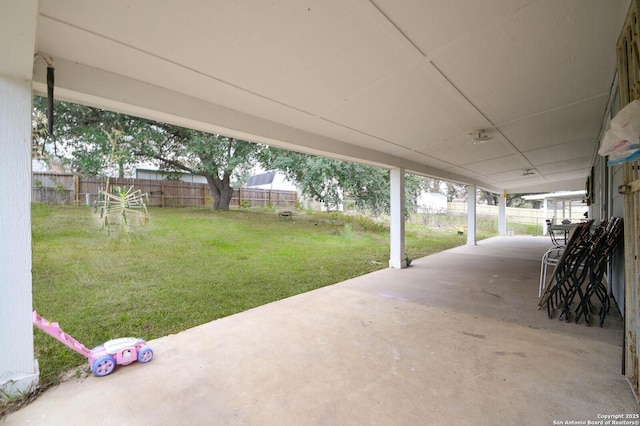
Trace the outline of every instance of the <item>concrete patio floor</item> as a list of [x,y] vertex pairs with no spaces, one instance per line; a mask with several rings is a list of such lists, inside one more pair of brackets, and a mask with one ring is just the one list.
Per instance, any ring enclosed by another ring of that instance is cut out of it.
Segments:
[[550,244],[546,237],[497,237],[418,259],[406,270],[387,269],[237,314],[149,342],[155,353],[153,362],[117,368],[110,376],[68,380],[6,418],[6,425],[133,425],[142,424],[165,425],[459,425],[552,425],[556,421],[598,421],[607,415],[639,413],[639,407],[621,372],[622,321],[615,305],[603,328],[548,319],[545,311],[537,310],[540,258]]

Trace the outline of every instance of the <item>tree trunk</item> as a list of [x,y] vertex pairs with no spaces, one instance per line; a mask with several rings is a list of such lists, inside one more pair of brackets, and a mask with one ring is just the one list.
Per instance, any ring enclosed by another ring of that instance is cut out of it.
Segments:
[[485,190],[479,190],[483,193],[488,205],[490,205],[494,206],[498,205],[498,195]]
[[205,175],[213,198],[213,210],[219,210],[228,211],[230,207],[230,203],[232,199],[234,191],[230,184],[230,179],[227,178],[221,179],[211,175]]

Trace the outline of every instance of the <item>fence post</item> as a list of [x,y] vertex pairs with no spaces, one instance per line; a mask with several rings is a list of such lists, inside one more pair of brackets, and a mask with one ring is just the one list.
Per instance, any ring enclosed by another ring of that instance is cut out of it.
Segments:
[[74,177],[75,196],[75,204],[78,205],[79,205],[79,177],[80,176],[76,175]]
[[161,181],[160,187],[161,191],[161,207],[165,208],[165,204],[164,187],[164,181]]

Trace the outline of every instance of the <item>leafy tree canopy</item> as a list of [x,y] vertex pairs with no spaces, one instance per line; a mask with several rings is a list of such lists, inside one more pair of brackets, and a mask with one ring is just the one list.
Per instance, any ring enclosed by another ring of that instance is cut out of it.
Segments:
[[[376,214],[389,212],[390,194],[389,170],[378,167],[288,151],[271,147],[261,153],[261,161],[265,168],[280,170],[285,173],[288,179],[297,183],[303,194],[325,205],[328,210],[334,208],[345,199],[351,199],[360,210]],[[425,178],[413,175],[407,175],[405,183],[406,191],[406,209],[407,213],[415,212],[417,198],[421,191],[426,188]]]
[[[167,172],[186,172],[206,177],[214,202],[214,209],[228,210],[233,193],[232,181],[246,181],[250,171],[258,162],[265,168],[283,171],[289,179],[296,182],[304,195],[322,203],[330,210],[345,200],[352,200],[358,209],[376,214],[389,212],[389,171],[374,166],[297,153],[224,136],[198,131],[109,111],[55,100],[55,138],[46,137],[46,99],[35,97],[34,102],[33,122],[34,126],[33,151],[38,158],[57,155],[63,158],[74,172],[89,176],[117,173],[121,177],[142,162],[148,162]],[[423,191],[446,194],[449,201],[466,194],[466,186],[414,175],[406,175],[406,214],[416,211],[418,195]],[[482,191],[482,195],[490,205],[496,203],[497,195]]]
[[[56,115],[53,146],[48,149],[66,157],[74,171],[89,176],[101,175],[115,164],[121,177],[125,170],[143,161],[151,162],[163,170],[189,172],[206,178],[214,199],[214,209],[228,210],[233,193],[231,182],[234,176],[244,174],[256,164],[258,154],[265,146],[217,134],[193,130],[104,110],[60,101],[55,101]],[[46,107],[42,98],[35,98],[34,107],[39,114]]]

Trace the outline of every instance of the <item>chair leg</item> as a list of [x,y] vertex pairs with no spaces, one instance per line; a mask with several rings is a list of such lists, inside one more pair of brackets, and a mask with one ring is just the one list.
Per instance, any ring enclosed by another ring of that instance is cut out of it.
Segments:
[[584,294],[583,294],[581,289],[579,289],[579,295],[580,299],[577,307],[575,311],[575,323],[577,324],[582,316],[584,314],[585,322],[586,326],[590,326],[591,319],[592,305],[590,301],[590,289],[591,283],[589,283],[586,290]]
[[538,298],[540,298],[542,294],[543,288],[543,278],[546,273],[546,267],[545,258],[543,255],[543,258],[541,262],[541,269],[540,274],[539,289]]

